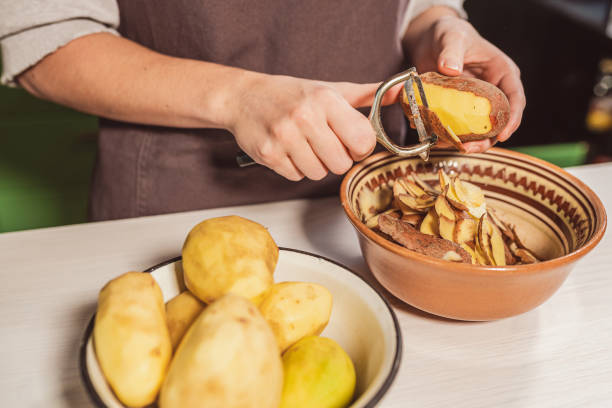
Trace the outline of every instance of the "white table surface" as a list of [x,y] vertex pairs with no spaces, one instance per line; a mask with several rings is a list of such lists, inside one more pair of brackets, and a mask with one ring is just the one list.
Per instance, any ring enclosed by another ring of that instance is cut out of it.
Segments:
[[[279,246],[296,248],[320,254],[343,263],[373,280],[361,256],[356,235],[343,213],[337,198],[302,200],[176,214],[0,234],[0,407],[92,407],[80,380],[78,369],[78,346],[87,323],[95,309],[98,290],[110,279],[128,270],[141,270],[179,254],[184,238],[192,226],[203,219],[219,215],[238,214],[259,222],[268,227]],[[450,321],[425,314],[388,296],[400,321],[403,337],[403,358],[398,376],[380,407],[612,407],[612,239],[608,232],[597,248],[579,262],[559,291],[543,305],[523,315],[494,322],[476,323]],[[608,214],[612,214],[612,164],[572,167],[571,172],[589,185],[605,203]]]

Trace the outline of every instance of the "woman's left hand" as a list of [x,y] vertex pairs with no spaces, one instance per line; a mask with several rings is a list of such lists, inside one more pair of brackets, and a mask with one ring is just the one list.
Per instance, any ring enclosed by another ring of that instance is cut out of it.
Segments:
[[[478,33],[470,23],[458,17],[454,11],[445,7],[431,7],[411,21],[404,38],[405,46],[419,72],[437,71],[445,75],[452,76],[466,75],[482,79],[499,87],[507,95],[510,105],[510,117],[506,126],[496,138],[502,142],[508,139],[520,124],[526,101],[518,67],[506,54],[482,37]],[[463,144],[468,152],[483,152],[495,143],[495,139],[487,139]]]

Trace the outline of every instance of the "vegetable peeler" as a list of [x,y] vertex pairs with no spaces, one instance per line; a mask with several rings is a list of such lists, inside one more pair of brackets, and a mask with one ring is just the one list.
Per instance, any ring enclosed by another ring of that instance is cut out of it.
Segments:
[[[420,156],[424,161],[428,161],[430,148],[437,142],[438,136],[433,132],[429,136],[423,122],[414,92],[414,84],[416,83],[423,106],[427,108],[429,107],[421,80],[414,66],[406,71],[397,74],[381,84],[376,93],[369,116],[370,122],[376,134],[377,140],[380,144],[393,154],[403,157]],[[403,87],[408,97],[409,105],[414,123],[417,131],[420,143],[412,146],[399,146],[393,143],[384,130],[381,120],[381,104],[385,93],[394,86],[404,81]]]
[[[377,141],[390,152],[401,157],[418,156],[427,161],[429,157],[429,152],[432,146],[436,143],[438,138],[435,133],[428,134],[420,114],[414,91],[414,84],[416,83],[423,106],[427,108],[429,107],[421,80],[415,67],[409,69],[394,76],[382,83],[376,92],[374,98],[369,116],[370,123],[376,134]],[[420,143],[409,146],[398,146],[387,135],[383,127],[381,119],[381,107],[383,98],[386,92],[394,86],[404,81],[403,86],[409,101],[410,108]],[[235,158],[240,167],[250,166],[256,162],[245,153],[241,153]]]

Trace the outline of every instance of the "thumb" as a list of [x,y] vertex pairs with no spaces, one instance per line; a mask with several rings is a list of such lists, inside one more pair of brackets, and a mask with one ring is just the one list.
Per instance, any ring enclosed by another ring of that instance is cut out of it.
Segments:
[[461,74],[463,70],[464,58],[466,50],[465,37],[461,31],[448,31],[441,39],[441,50],[438,57],[437,66],[440,73],[451,76],[456,76]]
[[[367,107],[371,106],[376,92],[380,85],[380,83],[359,84],[346,82],[336,82],[329,85],[341,94],[340,95],[354,108]],[[398,84],[387,91],[384,96],[382,103],[384,105],[389,105],[397,102],[401,90],[402,84]]]

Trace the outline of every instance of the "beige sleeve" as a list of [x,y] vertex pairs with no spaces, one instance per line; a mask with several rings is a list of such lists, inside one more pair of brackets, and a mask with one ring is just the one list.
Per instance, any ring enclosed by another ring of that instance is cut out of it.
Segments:
[[118,35],[116,29],[119,24],[119,12],[116,0],[18,0],[0,0],[0,7],[2,14],[0,21],[0,47],[2,54],[2,73],[0,77],[0,83],[11,86],[16,86],[15,77],[38,62],[47,55],[77,38],[86,35],[99,32],[107,32]]
[[400,39],[404,35],[409,24],[412,19],[425,11],[429,8],[435,6],[446,6],[456,11],[461,18],[467,19],[467,14],[463,7],[464,0],[410,0],[407,10],[404,16],[403,23],[400,30]]

